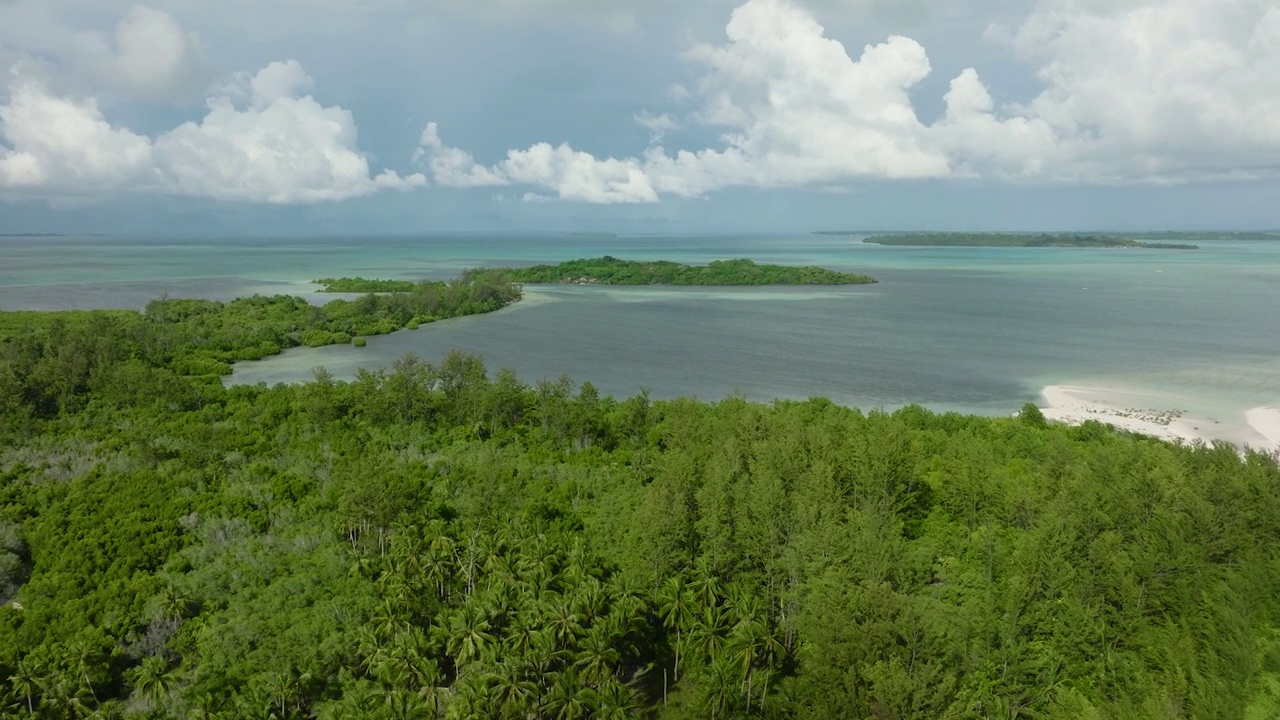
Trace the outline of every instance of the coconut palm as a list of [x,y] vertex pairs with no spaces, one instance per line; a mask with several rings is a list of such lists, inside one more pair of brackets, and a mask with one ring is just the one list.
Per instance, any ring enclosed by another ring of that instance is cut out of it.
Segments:
[[723,651],[730,628],[728,613],[722,608],[714,606],[706,606],[703,611],[694,630],[697,645],[701,650],[706,661],[712,661],[718,658]]
[[582,686],[575,671],[571,668],[559,674],[546,698],[545,708],[554,719],[561,720],[576,720],[590,716],[593,697],[591,692]]
[[574,605],[578,613],[583,616],[585,622],[591,622],[602,615],[605,611],[608,600],[603,584],[595,578],[588,576],[578,587],[573,596]]
[[15,694],[24,699],[29,713],[34,715],[36,696],[42,692],[42,669],[37,658],[29,656],[19,662],[15,670],[9,677],[10,686]]
[[571,648],[583,631],[582,623],[583,617],[575,611],[572,603],[562,599],[553,609],[548,620],[548,626],[552,631],[553,635],[562,648]]
[[634,693],[616,679],[612,679],[594,693],[593,702],[593,717],[602,720],[624,720],[635,716],[640,709]]
[[734,709],[737,701],[738,685],[734,665],[726,658],[716,658],[706,668],[704,679],[700,684],[701,692],[699,700],[703,716],[713,719],[730,716]]
[[169,667],[168,662],[161,656],[149,656],[133,671],[133,683],[134,691],[154,708],[158,707],[171,688],[174,678],[168,671]]
[[596,625],[588,632],[581,642],[581,649],[575,664],[580,669],[583,679],[589,684],[597,688],[601,687],[613,677],[616,666],[620,658],[620,653],[613,645],[611,638],[602,626]]
[[675,630],[673,679],[678,682],[681,653],[689,630],[694,623],[696,602],[692,593],[688,591],[680,578],[673,575],[665,581],[659,591],[657,599],[658,610],[664,626],[670,631]]
[[457,665],[461,667],[481,657],[485,650],[494,640],[486,613],[477,604],[468,604],[450,618],[448,634],[447,650],[453,657]]

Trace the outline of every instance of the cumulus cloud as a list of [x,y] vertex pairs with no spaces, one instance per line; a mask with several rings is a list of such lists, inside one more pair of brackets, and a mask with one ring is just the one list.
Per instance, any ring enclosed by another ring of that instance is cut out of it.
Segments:
[[[903,34],[848,48],[821,25],[815,12],[840,12],[842,18],[878,15],[897,0],[747,0],[731,14],[721,39],[696,45],[685,55],[692,72],[664,112],[636,112],[633,119],[649,132],[649,140],[627,157],[596,156],[574,144],[539,143],[479,162],[469,151],[445,144],[435,123],[426,125],[414,158],[423,174],[376,173],[358,147],[354,117],[343,107],[324,106],[309,94],[312,82],[298,63],[277,63],[209,92],[205,116],[161,135],[141,134],[108,121],[116,96],[170,100],[207,86],[200,40],[163,12],[142,7],[131,9],[113,33],[81,33],[80,56],[63,40],[21,46],[28,57],[51,57],[50,66],[100,66],[94,88],[57,83],[25,66],[0,104],[0,186],[88,191],[127,188],[261,202],[317,202],[424,185],[427,177],[448,188],[519,186],[529,199],[592,202],[653,202],[664,196],[697,197],[728,187],[847,187],[877,181],[951,177],[1041,183],[1167,183],[1230,177],[1274,176],[1280,169],[1280,7],[1275,0],[1040,0],[1030,7],[1012,0],[962,0],[965,14],[1019,12],[1016,20],[994,27],[987,39],[1033,72],[1040,85],[1015,103],[970,67],[949,78],[938,119],[922,120],[915,103],[934,67],[924,46]],[[586,0],[483,0],[476,7],[570,12]],[[414,12],[408,0],[363,0],[353,5],[382,15]],[[270,8],[338,7],[338,0],[270,0]],[[43,3],[13,5],[24,13],[25,27],[34,27]],[[0,44],[12,45],[20,33],[0,25]],[[938,0],[910,0],[912,7],[953,7]],[[607,0],[601,13],[627,8],[626,0]],[[686,148],[673,141],[689,137],[714,138]],[[215,10],[183,4],[184,12],[210,14]],[[84,0],[49,0],[64,9]]]
[[[488,169],[508,181],[550,188],[559,198],[600,202],[653,202],[660,193],[694,197],[725,186],[744,185],[770,187],[876,177],[917,178],[942,176],[950,172],[946,156],[923,143],[926,129],[914,113],[908,91],[929,73],[929,62],[921,45],[901,36],[864,49],[858,60],[852,60],[840,43],[827,37],[812,15],[783,0],[753,0],[734,11],[726,31],[728,42],[722,45],[698,45],[688,55],[706,70],[696,91],[706,101],[694,119],[702,124],[724,128],[722,148],[670,153],[656,145],[641,158],[599,160],[564,144],[556,148],[544,143],[509,152],[506,160]],[[636,119],[654,131],[655,140],[675,124],[668,116],[640,115]]]
[[[43,82],[52,83],[60,90],[84,91],[90,86],[111,102],[135,100],[188,104],[199,99],[213,76],[198,35],[187,31],[168,13],[146,6],[135,6],[128,10],[112,31],[78,29],[58,19],[54,8],[44,3],[16,3],[10,8],[0,8],[0,62],[6,68],[19,64],[28,77],[38,74]],[[83,9],[76,17],[85,16]]]
[[120,22],[115,31],[115,47],[108,50],[106,60],[101,66],[130,94],[146,99],[183,101],[196,97],[206,87],[212,76],[197,34],[185,31],[169,13],[138,5]]
[[435,180],[440,185],[452,187],[483,187],[509,184],[507,178],[500,173],[478,164],[469,152],[445,146],[439,136],[437,123],[432,122],[427,125],[422,134],[419,147],[414,156],[414,162],[420,162],[425,158],[429,158],[428,164]]
[[300,95],[313,82],[297,62],[272,63],[247,80],[248,104],[240,109],[230,96],[210,98],[207,116],[199,123],[189,122],[157,138],[155,145],[158,168],[180,193],[226,200],[261,201],[273,203],[304,203],[346,199],[366,195],[381,189],[405,189],[426,184],[421,174],[402,177],[388,170],[372,178],[368,159],[357,150],[357,132],[352,114],[341,107],[325,107],[309,95]]
[[1070,164],[1050,170],[1068,178],[1146,179],[1160,181],[1271,173],[1280,167],[1280,6],[1273,0],[1170,0],[1103,3],[1092,0],[1056,0],[1046,2],[1010,35],[1019,55],[1036,66],[1046,89],[1019,112],[1048,124],[1063,137],[1063,151]]
[[156,182],[151,140],[106,122],[94,99],[75,100],[50,96],[38,83],[25,81],[10,89],[9,102],[0,106],[0,136],[10,147],[0,144],[0,187],[27,189],[57,188],[69,192],[92,192],[134,183],[151,186]]
[[1022,60],[1034,67],[1044,89],[1027,104],[999,103],[974,68],[965,69],[949,83],[942,117],[928,125],[920,120],[911,95],[932,70],[925,48],[910,38],[896,35],[853,54],[826,33],[810,11],[793,0],[749,0],[731,14],[724,43],[696,45],[687,56],[701,70],[696,81],[685,86],[698,107],[684,121],[721,131],[719,146],[691,150],[662,148],[665,133],[680,122],[665,114],[638,114],[635,119],[651,131],[651,146],[638,157],[600,160],[564,145],[515,150],[493,167],[479,166],[466,152],[435,142],[433,171],[442,185],[466,185],[450,178],[483,178],[544,188],[560,198],[597,202],[650,201],[663,194],[693,198],[724,187],[840,186],[871,180],[957,177],[1057,183],[1167,182],[1274,174],[1280,167],[1280,7],[1272,0],[1044,0],[1021,22],[1000,32]]
[[0,187],[52,194],[95,192],[155,192],[238,201],[284,204],[340,200],[370,194],[382,189],[406,189],[426,184],[421,173],[404,177],[387,170],[373,177],[367,157],[358,152],[356,127],[350,112],[340,107],[326,107],[301,91],[312,83],[298,63],[274,63],[240,82],[240,102],[229,93],[209,98],[207,115],[199,122],[188,122],[153,139],[108,123],[93,98],[75,99],[56,96],[36,82],[24,81],[11,88],[9,100],[0,109]]
[[[468,152],[443,145],[435,122],[428,124],[423,133],[421,145],[414,157],[420,161],[426,159],[436,184],[451,187],[471,187],[522,184],[538,186],[554,193],[557,199],[602,203],[656,202],[658,197],[640,162],[633,159],[621,160],[610,158],[601,160],[588,153],[577,151],[567,144],[556,146],[541,142],[525,150],[511,150],[506,158],[491,168],[478,164]],[[526,199],[541,200],[547,197],[533,192]]]

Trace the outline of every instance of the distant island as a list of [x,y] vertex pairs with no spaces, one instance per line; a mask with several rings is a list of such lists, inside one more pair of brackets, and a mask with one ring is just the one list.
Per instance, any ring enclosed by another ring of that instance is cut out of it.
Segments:
[[314,280],[313,283],[324,286],[319,292],[338,293],[390,293],[409,292],[413,291],[417,283],[410,281],[369,279],[361,277],[353,277],[349,278],[327,278]]
[[985,247],[1056,247],[1079,248],[1124,248],[1190,250],[1199,249],[1195,244],[1160,242],[1146,242],[1116,235],[1085,234],[976,233],[904,233],[871,236],[865,239],[864,243],[898,246]]
[[[876,279],[866,275],[846,273],[813,266],[787,266],[758,264],[749,259],[714,261],[706,266],[694,266],[668,261],[631,261],[605,256],[600,258],[572,260],[555,265],[540,265],[524,268],[480,268],[467,271],[463,276],[463,281],[535,284],[593,284],[623,286],[632,285],[719,286],[807,285],[848,285],[877,283]],[[412,281],[368,279],[360,277],[319,279],[312,282],[323,286],[320,292],[345,293],[402,293],[414,291],[419,284]]]
[[802,267],[758,264],[749,259],[714,261],[706,266],[692,266],[670,261],[632,261],[605,256],[597,259],[580,259],[553,265],[541,265],[525,268],[502,268],[478,270],[471,273],[501,273],[514,282],[530,284],[670,285],[685,286],[829,285],[871,284],[878,281],[866,275],[845,273],[813,266]]

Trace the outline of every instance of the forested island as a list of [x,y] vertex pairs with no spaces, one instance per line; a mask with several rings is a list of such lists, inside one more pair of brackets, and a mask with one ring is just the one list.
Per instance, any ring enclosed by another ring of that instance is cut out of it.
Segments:
[[[128,336],[137,346],[133,352],[151,365],[166,367],[181,375],[230,375],[234,361],[261,359],[298,346],[314,347],[338,344],[364,344],[364,338],[449,318],[495,311],[521,298],[521,289],[502,274],[483,272],[450,282],[416,282],[408,293],[368,294],[353,300],[335,300],[317,307],[296,296],[255,296],[226,303],[212,300],[163,298],[148,303],[143,314],[130,311],[0,312],[0,338],[12,343],[36,330],[46,333],[52,346],[72,355],[92,352],[88,345],[104,332]],[[52,380],[43,387],[44,402],[54,402],[63,389]]]
[[670,261],[634,261],[605,256],[597,259],[580,259],[553,265],[540,265],[523,268],[500,268],[475,271],[482,273],[498,272],[519,283],[536,284],[672,285],[685,286],[824,285],[872,284],[877,280],[865,275],[845,273],[812,266],[802,267],[758,264],[749,259],[714,261],[705,266],[692,266]]
[[911,233],[876,235],[866,238],[863,242],[871,244],[903,246],[980,247],[1054,247],[1077,248],[1127,248],[1192,250],[1199,249],[1196,244],[1142,241],[1115,235],[1061,233],[1057,234],[1040,233],[1036,234],[1018,233],[949,233]]
[[313,283],[323,286],[320,292],[333,293],[367,293],[412,292],[417,284],[413,281],[368,279],[361,277],[345,277],[343,278],[327,278],[314,280]]
[[[844,273],[813,266],[760,265],[749,259],[714,261],[706,266],[691,266],[669,261],[631,261],[605,256],[597,259],[581,259],[553,265],[540,265],[523,268],[482,268],[465,272],[464,280],[499,278],[512,282],[528,284],[678,285],[685,286],[825,285],[870,284],[878,282],[873,278],[865,275]],[[385,280],[349,277],[319,279],[312,282],[322,285],[321,292],[346,293],[412,292],[418,284],[412,281]]]
[[[1223,445],[1182,447],[1088,423],[1076,428],[1049,424],[1032,405],[1009,419],[935,414],[918,407],[866,413],[821,400],[774,402],[614,399],[567,378],[530,383],[459,352],[433,364],[411,356],[341,383],[319,368],[307,384],[223,388],[214,365],[323,332],[362,330],[429,310],[398,296],[352,302],[341,313],[266,297],[219,304],[190,300],[158,300],[142,312],[0,313],[0,713],[10,717],[393,718],[1092,718],[1270,718],[1280,716],[1280,475],[1276,458]],[[503,303],[502,288],[473,279],[438,290],[459,309]]]

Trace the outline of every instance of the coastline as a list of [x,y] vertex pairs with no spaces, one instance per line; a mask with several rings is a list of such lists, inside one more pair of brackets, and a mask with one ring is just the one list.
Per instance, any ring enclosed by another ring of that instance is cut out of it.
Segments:
[[1152,407],[1150,395],[1120,388],[1073,385],[1049,385],[1040,390],[1043,401],[1041,410],[1047,420],[1076,425],[1093,420],[1130,432],[1153,436],[1164,440],[1186,444],[1226,441],[1239,447],[1264,452],[1280,452],[1280,406],[1256,406],[1236,416],[1215,417],[1211,414],[1192,413],[1176,408]]

